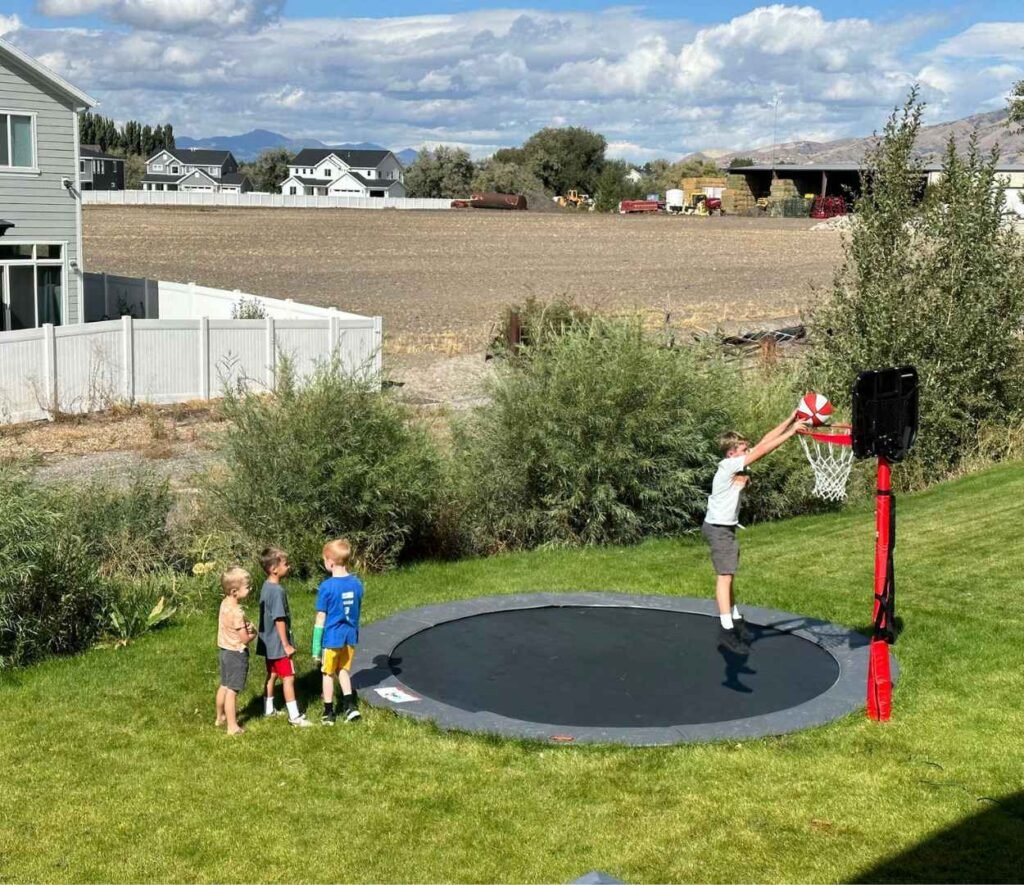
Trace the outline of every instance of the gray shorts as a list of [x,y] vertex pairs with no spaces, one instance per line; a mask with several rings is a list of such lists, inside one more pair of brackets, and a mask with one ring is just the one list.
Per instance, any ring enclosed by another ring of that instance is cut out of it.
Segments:
[[717,575],[733,575],[737,573],[739,562],[739,546],[737,538],[735,525],[718,525],[704,522],[702,526],[702,533],[710,546],[712,562]]
[[249,655],[248,648],[240,652],[221,648],[219,652],[220,668],[220,685],[225,687],[237,693],[244,689],[249,667]]

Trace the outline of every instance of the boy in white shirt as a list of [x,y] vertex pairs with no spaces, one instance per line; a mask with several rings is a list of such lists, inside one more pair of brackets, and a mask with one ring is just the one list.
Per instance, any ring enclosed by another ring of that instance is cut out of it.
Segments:
[[721,624],[719,645],[729,651],[739,654],[747,654],[752,637],[743,622],[742,616],[735,604],[733,582],[739,563],[739,546],[735,531],[739,522],[740,496],[750,478],[746,471],[748,466],[773,451],[794,435],[802,423],[795,410],[786,420],[769,432],[754,447],[740,434],[732,430],[721,437],[720,446],[725,457],[719,463],[713,482],[702,532],[711,549],[711,556],[716,575],[716,596]]

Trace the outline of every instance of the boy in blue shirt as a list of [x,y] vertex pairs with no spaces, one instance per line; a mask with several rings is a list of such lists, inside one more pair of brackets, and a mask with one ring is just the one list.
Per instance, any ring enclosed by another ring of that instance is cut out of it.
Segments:
[[324,702],[323,725],[334,725],[336,721],[334,705],[334,681],[336,676],[342,695],[339,712],[345,722],[354,722],[361,718],[355,702],[350,673],[358,638],[360,613],[364,589],[361,580],[348,572],[347,565],[351,557],[351,546],[346,539],[336,539],[323,547],[323,563],[330,576],[320,584],[316,604],[316,616],[313,633],[312,657],[322,661],[321,669]]

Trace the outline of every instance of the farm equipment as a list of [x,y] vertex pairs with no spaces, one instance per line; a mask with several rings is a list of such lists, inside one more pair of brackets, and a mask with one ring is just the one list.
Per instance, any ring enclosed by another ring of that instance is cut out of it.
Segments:
[[704,193],[697,193],[692,195],[683,210],[684,214],[696,215],[704,217],[712,215],[722,215],[722,201],[720,197],[711,197]]
[[848,211],[845,199],[840,196],[820,196],[815,199],[811,213],[811,217],[817,219],[827,219],[846,215]]
[[518,194],[506,194],[493,192],[473,193],[468,200],[458,199],[452,201],[451,209],[475,208],[510,210],[525,210],[529,207],[525,196]]
[[662,204],[656,199],[654,200],[626,200],[620,201],[618,209],[619,214],[652,214],[657,213],[661,210]]
[[555,202],[562,207],[581,209],[589,209],[593,204],[592,198],[588,195],[573,189],[564,196],[555,197]]

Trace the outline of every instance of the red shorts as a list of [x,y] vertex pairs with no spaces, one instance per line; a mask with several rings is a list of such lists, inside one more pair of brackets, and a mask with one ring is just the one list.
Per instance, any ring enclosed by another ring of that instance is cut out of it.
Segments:
[[266,666],[268,675],[275,675],[282,678],[292,677],[296,674],[291,658],[286,657],[278,659],[267,659]]

